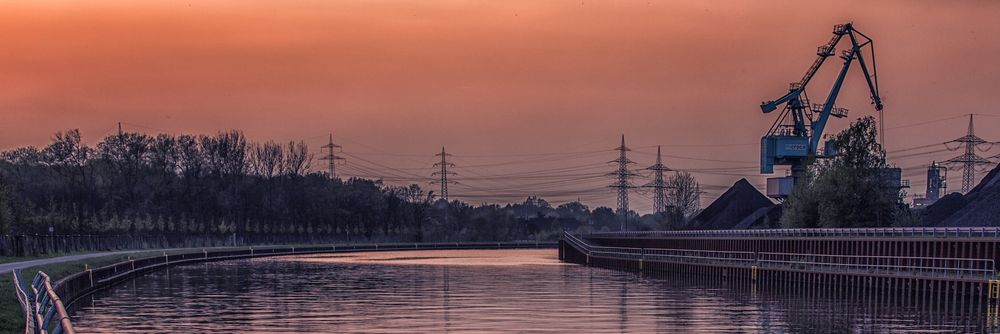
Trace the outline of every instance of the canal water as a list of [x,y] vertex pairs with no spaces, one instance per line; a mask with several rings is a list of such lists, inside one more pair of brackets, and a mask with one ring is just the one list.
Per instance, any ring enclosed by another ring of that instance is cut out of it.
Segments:
[[986,332],[995,319],[989,301],[969,301],[959,297],[923,296],[905,292],[887,294],[863,289],[844,289],[759,282],[755,285],[745,280],[688,276],[646,277],[638,274],[560,263],[555,250],[465,250],[457,251],[412,251],[277,257],[183,265],[148,274],[76,302],[71,309],[78,333],[425,333],[456,332],[524,333],[539,332],[565,333],[792,332]]

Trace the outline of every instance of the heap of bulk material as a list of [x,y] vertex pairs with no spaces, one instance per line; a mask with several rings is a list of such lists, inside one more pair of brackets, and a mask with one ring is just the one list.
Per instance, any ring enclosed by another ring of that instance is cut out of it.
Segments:
[[924,225],[929,226],[958,227],[985,226],[1000,226],[1000,176],[1000,167],[997,167],[985,176],[979,184],[965,195],[954,193],[947,195],[925,209]]
[[744,220],[755,216],[766,215],[775,204],[753,186],[745,179],[741,179],[690,221],[690,228],[697,229],[730,229],[737,228]]

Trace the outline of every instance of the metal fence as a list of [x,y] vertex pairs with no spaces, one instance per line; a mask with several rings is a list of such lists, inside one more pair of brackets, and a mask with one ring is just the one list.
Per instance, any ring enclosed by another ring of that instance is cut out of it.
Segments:
[[715,251],[648,248],[609,247],[591,245],[581,238],[567,232],[563,236],[564,242],[589,257],[633,261],[725,266],[737,268],[750,268],[782,270],[798,270],[821,273],[851,274],[868,276],[877,275],[914,278],[935,278],[989,280],[994,278],[996,270],[994,260],[989,259],[928,257],[914,257],[808,254],[767,252]]
[[14,270],[13,277],[17,298],[22,308],[26,325],[24,334],[45,334],[49,333],[56,334],[74,334],[75,332],[68,314],[62,302],[56,293],[48,276],[43,272],[37,272],[30,286],[25,286],[21,278],[21,270]]
[[1000,238],[1000,227],[955,227],[951,228],[937,227],[929,227],[925,228],[856,228],[770,229],[728,230],[692,230],[670,231],[636,231],[591,233],[584,236],[588,238],[711,238]]
[[[100,289],[105,288],[128,279],[138,274],[177,264],[270,256],[373,251],[428,250],[443,249],[503,249],[526,248],[557,248],[557,242],[516,241],[512,242],[427,243],[400,243],[327,245],[296,247],[289,246],[219,250],[205,250],[176,254],[167,254],[125,261],[98,268],[84,270],[66,277],[51,285],[48,276],[42,272],[38,273],[30,288],[23,286],[20,276],[20,271],[14,271],[14,280],[17,287],[18,297],[25,315],[26,325],[25,333],[41,334],[48,333],[57,334],[64,333],[73,334],[72,325],[63,305],[63,299],[67,307],[80,298]],[[52,322],[53,317],[58,317],[58,322]]]

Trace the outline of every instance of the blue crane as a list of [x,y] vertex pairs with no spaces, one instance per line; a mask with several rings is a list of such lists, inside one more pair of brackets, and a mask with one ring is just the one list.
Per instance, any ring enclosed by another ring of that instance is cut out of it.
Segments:
[[[845,78],[852,63],[856,59],[864,75],[871,93],[871,98],[876,110],[882,112],[883,106],[878,90],[877,69],[875,69],[873,40],[853,27],[851,23],[835,25],[831,40],[817,49],[818,57],[800,80],[791,84],[788,93],[775,100],[763,102],[760,106],[763,113],[770,113],[785,105],[779,116],[761,142],[761,163],[760,170],[762,174],[773,174],[774,165],[791,165],[791,178],[774,178],[768,180],[768,195],[775,197],[786,197],[790,192],[792,185],[804,172],[807,164],[817,157],[831,156],[834,150],[827,146],[823,155],[818,155],[818,146],[827,122],[831,116],[839,118],[847,117],[847,109],[835,107],[835,103]],[[836,54],[836,45],[847,35],[850,41],[849,49],[842,50],[840,57],[845,61],[824,104],[810,104],[806,90],[807,86],[828,57]],[[871,52],[871,73],[861,49],[867,46]]]

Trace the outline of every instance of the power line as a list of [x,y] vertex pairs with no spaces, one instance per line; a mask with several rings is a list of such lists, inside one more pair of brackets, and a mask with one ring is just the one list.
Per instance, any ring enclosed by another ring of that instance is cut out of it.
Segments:
[[426,180],[425,176],[420,175],[397,168],[388,166],[369,160],[362,158],[359,156],[346,152],[340,152],[344,155],[351,158],[368,163],[375,166],[393,171],[400,174],[394,174],[393,176],[413,177],[418,179],[422,179]]
[[952,116],[936,119],[920,122],[897,126],[886,128],[886,130],[893,130],[913,127],[930,124],[942,122],[960,118],[975,116],[992,117],[1000,117],[1000,115],[994,114],[967,113],[967,114],[958,115]]
[[[757,163],[757,161],[737,160],[728,160],[722,159],[704,158],[694,157],[666,154],[661,155],[665,157],[684,160],[688,160],[708,162],[733,163],[741,163],[745,164],[752,163]],[[640,150],[636,150],[633,152],[652,156],[657,154],[655,153],[642,151]]]

